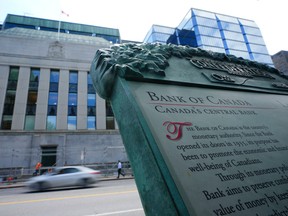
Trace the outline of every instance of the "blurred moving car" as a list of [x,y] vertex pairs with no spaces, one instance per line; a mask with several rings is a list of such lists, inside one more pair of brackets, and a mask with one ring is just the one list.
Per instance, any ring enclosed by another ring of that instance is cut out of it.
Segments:
[[75,186],[82,187],[86,187],[95,183],[100,180],[99,179],[100,175],[101,177],[101,173],[99,170],[95,170],[87,167],[79,166],[67,166],[63,167],[57,167],[50,171],[42,175],[30,178],[26,183],[26,185],[29,189],[39,191],[43,191],[51,188],[70,187]]

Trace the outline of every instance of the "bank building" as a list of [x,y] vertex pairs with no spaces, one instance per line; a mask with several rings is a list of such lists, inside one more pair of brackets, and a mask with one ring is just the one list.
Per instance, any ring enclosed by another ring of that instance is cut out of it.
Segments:
[[[129,161],[109,102],[99,97],[94,89],[89,72],[92,61],[97,50],[103,48],[108,48],[113,44],[126,42],[121,39],[119,29],[95,26],[31,17],[8,14],[3,24],[0,33],[0,175],[7,174],[7,170],[27,174],[32,173],[36,163],[40,161],[45,169],[53,166],[76,165],[97,166],[105,164],[116,164],[117,160]],[[273,66],[272,60],[267,50],[259,28],[253,21],[214,13],[197,9],[190,9],[188,13],[176,28],[153,25],[142,42],[149,43],[156,42],[190,46],[218,52],[222,52]]]

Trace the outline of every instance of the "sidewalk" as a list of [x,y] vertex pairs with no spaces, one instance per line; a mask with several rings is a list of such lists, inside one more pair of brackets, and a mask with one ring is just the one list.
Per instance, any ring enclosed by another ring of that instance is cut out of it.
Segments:
[[[21,187],[25,187],[25,181],[29,179],[27,179],[22,181],[20,180],[16,181],[18,182],[13,182],[7,183],[9,182],[4,182],[0,183],[0,190],[3,189],[16,188]],[[121,177],[118,179],[117,176],[113,176],[105,177],[107,176],[102,176],[99,181],[106,181],[117,180],[134,179],[134,176],[128,175],[129,176]]]

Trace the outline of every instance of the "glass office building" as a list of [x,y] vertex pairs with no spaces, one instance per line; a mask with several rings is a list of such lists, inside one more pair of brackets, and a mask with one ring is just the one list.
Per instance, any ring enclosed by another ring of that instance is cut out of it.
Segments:
[[151,43],[155,42],[169,44],[169,43],[179,45],[186,45],[212,51],[234,55],[246,59],[259,62],[273,66],[273,63],[267,49],[260,30],[254,21],[215,13],[198,9],[190,9],[188,13],[176,28],[172,28],[158,25],[153,25],[143,41],[146,43]]

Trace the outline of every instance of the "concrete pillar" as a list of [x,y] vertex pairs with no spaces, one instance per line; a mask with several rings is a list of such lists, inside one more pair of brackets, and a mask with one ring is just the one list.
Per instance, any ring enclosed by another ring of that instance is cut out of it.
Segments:
[[97,129],[106,129],[106,109],[105,100],[101,98],[97,93],[96,95],[96,123]]
[[67,130],[68,128],[67,120],[68,112],[68,101],[69,81],[69,71],[67,70],[60,70],[59,85],[58,97],[57,116],[57,122],[56,129],[59,130],[64,129],[62,130]]
[[18,80],[17,87],[15,102],[12,120],[12,125],[11,130],[23,130],[24,128],[25,119],[26,113],[27,99],[29,86],[30,74],[31,69],[28,67],[20,67]]
[[78,84],[77,107],[77,130],[86,129],[87,129],[87,85],[87,72],[85,71],[79,71],[78,74]]
[[37,102],[36,112],[35,121],[35,130],[46,130],[47,111],[48,107],[48,96],[49,92],[50,74],[50,70],[45,68],[46,69],[41,68],[43,69],[40,69],[40,76],[38,89]]
[[2,115],[4,110],[4,106],[6,94],[8,82],[9,74],[9,66],[4,66],[0,65],[0,115],[0,124],[1,126],[2,119]]

